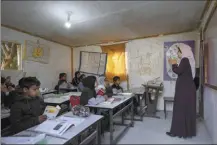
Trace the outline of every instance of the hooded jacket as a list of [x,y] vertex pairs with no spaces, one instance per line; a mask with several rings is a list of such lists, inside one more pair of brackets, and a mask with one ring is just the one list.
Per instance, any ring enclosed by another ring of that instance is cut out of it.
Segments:
[[44,109],[45,105],[43,104],[43,100],[40,99],[40,97],[25,97],[19,94],[18,93],[15,97],[14,95],[14,103],[11,108],[10,112],[10,116],[11,128],[13,133],[17,133],[32,127],[39,124],[39,116],[43,114]]
[[84,89],[83,88],[82,93],[80,99],[80,104],[83,105],[87,105],[87,104],[91,105],[95,105],[100,103],[106,100],[104,98],[103,96],[97,96],[95,89],[95,85],[96,77],[90,76],[86,77],[85,79],[83,79],[82,83],[83,81]]

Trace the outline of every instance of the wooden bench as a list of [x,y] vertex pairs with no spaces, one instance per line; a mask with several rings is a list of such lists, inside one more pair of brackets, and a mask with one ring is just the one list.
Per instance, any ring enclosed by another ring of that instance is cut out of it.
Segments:
[[173,103],[174,101],[174,97],[164,97],[164,109],[165,118],[166,120],[167,114],[166,107],[167,103]]

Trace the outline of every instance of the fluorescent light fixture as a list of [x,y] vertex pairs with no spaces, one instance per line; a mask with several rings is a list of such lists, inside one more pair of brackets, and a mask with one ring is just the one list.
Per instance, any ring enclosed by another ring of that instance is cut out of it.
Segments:
[[70,28],[71,27],[71,23],[67,21],[65,24],[66,29],[67,28]]

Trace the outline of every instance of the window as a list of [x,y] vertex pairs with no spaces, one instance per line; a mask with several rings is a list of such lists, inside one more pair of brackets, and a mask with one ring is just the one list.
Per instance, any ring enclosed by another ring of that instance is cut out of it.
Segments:
[[2,41],[1,46],[1,70],[21,70],[22,68],[22,60],[21,53],[22,49],[21,48],[21,44],[14,42]]
[[108,80],[112,82],[114,76],[119,76],[121,79],[121,81],[127,81],[126,65],[125,62],[125,44],[123,43],[121,44],[117,44],[105,46],[101,46],[102,51],[103,53],[107,53],[107,59],[106,72],[106,76]]

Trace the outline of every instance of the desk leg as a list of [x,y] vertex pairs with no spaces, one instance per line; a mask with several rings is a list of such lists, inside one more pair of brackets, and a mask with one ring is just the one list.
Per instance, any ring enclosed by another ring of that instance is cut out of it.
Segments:
[[100,145],[101,143],[101,120],[97,122],[97,133],[96,140],[96,144]]
[[131,127],[134,127],[134,110],[133,97],[132,99],[131,112]]
[[167,116],[166,112],[167,114],[166,109],[166,101],[164,101],[164,108],[165,120]]
[[[140,114],[139,112],[140,116],[140,120],[143,121],[143,114],[142,109],[143,111],[142,103],[143,97],[140,95],[138,95],[138,98],[139,102],[138,100],[140,107]],[[142,99],[142,100],[141,101],[141,99]]]
[[[124,123],[125,113],[124,111],[121,115],[121,123],[123,126]],[[123,104],[122,107],[124,107]]]
[[110,126],[110,144],[113,144],[113,130],[114,132],[113,127],[113,109],[110,109],[109,112]]

